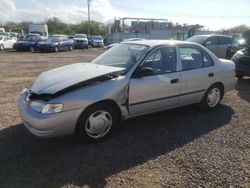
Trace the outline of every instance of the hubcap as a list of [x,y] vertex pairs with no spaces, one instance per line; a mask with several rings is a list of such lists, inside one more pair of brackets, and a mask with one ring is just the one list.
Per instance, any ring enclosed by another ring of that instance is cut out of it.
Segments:
[[218,88],[215,88],[211,89],[208,95],[207,102],[209,107],[213,107],[217,105],[220,99],[220,90]]
[[91,114],[88,118],[85,124],[85,130],[89,137],[90,136],[92,138],[99,138],[105,136],[109,131],[112,125],[112,117],[109,112],[103,110],[99,110]]
[[30,48],[31,53],[32,52],[34,52],[34,47],[32,45]]

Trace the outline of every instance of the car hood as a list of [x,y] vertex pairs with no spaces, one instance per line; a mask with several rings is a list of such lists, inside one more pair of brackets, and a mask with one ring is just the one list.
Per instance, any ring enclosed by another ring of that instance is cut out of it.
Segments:
[[57,44],[57,42],[39,42],[39,45],[50,45]]
[[[78,87],[84,85],[85,85],[89,82],[86,82],[94,79],[99,78],[108,74],[120,72],[124,69],[110,66],[106,66],[88,63],[75,63],[77,64],[73,64],[61,67],[44,72],[39,75],[30,88],[31,92],[37,95],[45,94],[50,95],[57,94],[70,88],[75,88],[74,86]],[[113,77],[107,77],[110,79]]]
[[103,40],[93,40],[93,42],[103,42]]
[[88,41],[86,38],[74,38],[74,40],[79,40]]

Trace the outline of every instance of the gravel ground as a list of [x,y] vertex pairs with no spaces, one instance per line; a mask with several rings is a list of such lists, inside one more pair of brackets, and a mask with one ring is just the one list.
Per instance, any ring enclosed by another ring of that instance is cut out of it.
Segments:
[[145,116],[126,121],[121,127],[118,134],[100,143],[94,144],[88,144],[71,137],[66,137],[51,139],[41,139],[34,136],[24,129],[18,114],[16,102],[19,92],[37,76],[42,71],[70,63],[85,62],[90,60],[102,53],[104,49],[90,49],[86,51],[78,50],[69,52],[45,54],[35,53],[19,53],[11,51],[0,53],[0,175],[0,187],[22,188],[37,187],[51,187],[55,188],[64,187],[140,187],[144,188],[165,187],[250,187],[250,81],[249,77],[237,82],[236,89],[226,94],[221,104],[217,109],[207,112],[201,111],[194,105]]

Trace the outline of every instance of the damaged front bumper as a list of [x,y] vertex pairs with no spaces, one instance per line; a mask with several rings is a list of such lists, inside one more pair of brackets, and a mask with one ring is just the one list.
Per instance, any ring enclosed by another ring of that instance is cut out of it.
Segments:
[[50,114],[48,115],[37,112],[31,108],[28,104],[29,101],[26,100],[27,94],[27,92],[25,92],[20,95],[18,102],[18,106],[20,115],[23,121],[24,126],[33,134],[39,137],[42,137],[47,138],[67,135],[71,135],[75,133],[75,128],[77,121],[79,117],[82,112],[82,109],[71,110],[69,111],[64,111],[60,113]]

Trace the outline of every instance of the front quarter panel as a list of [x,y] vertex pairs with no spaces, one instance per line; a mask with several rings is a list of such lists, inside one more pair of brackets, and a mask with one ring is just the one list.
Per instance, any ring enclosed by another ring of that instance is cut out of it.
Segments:
[[95,83],[88,86],[84,86],[81,88],[70,91],[60,96],[55,98],[50,101],[52,103],[61,103],[65,106],[63,111],[67,111],[71,110],[80,109],[84,110],[91,105],[104,100],[112,100],[118,105],[122,112],[123,116],[127,114],[125,105],[127,100],[128,80],[125,76],[119,76],[119,77],[111,80],[105,81],[99,83]]

